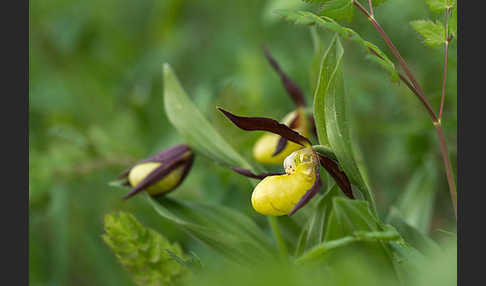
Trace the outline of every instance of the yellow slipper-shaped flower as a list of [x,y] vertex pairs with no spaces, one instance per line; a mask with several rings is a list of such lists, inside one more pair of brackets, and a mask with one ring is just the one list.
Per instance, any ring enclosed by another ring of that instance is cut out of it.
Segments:
[[285,174],[265,177],[255,188],[253,192],[251,201],[254,208],[257,212],[266,215],[277,216],[286,215],[290,213],[308,190],[312,188],[316,179],[316,164],[320,164],[316,160],[311,148],[305,148],[294,152],[286,158],[284,162]]

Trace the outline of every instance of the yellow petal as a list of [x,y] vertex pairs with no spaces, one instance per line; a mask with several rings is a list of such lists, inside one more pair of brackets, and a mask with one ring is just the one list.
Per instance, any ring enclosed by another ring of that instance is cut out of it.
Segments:
[[[259,138],[255,144],[253,150],[253,155],[256,161],[263,164],[274,165],[278,165],[282,163],[285,158],[295,151],[304,148],[303,146],[290,141],[288,141],[286,146],[280,153],[275,156],[272,156],[276,149],[280,136],[276,134],[270,133],[266,133]],[[289,126],[298,111],[300,113],[300,117],[298,127],[299,128],[293,129],[298,132],[303,136],[306,137],[309,135],[309,126],[307,118],[306,118],[303,110],[299,109],[286,115],[282,121],[283,124]]]
[[[151,195],[158,195],[169,191],[173,189],[179,182],[183,174],[184,166],[180,166],[172,171],[168,174],[162,179],[153,185],[144,190]],[[161,165],[161,163],[155,162],[148,162],[137,165],[131,169],[128,178],[130,184],[133,188],[138,184],[147,176],[154,170]]]
[[267,177],[260,182],[255,188],[252,195],[252,205],[256,211],[264,215],[279,216],[288,214],[299,201],[306,192],[308,190],[312,187],[316,178],[314,172],[309,173],[309,167],[306,163],[298,166],[292,174],[279,175]]
[[264,135],[258,139],[254,146],[253,151],[253,155],[256,160],[257,161],[263,164],[278,165],[282,163],[285,158],[293,152],[304,147],[288,140],[286,147],[280,153],[275,156],[272,156],[274,153],[280,137],[279,135],[269,133]]

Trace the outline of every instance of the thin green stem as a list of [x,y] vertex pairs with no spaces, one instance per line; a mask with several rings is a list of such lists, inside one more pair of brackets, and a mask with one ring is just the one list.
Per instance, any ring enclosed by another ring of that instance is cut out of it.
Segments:
[[401,236],[394,230],[389,230],[387,231],[370,232],[362,231],[358,231],[354,233],[350,236],[346,236],[339,239],[323,242],[319,244],[295,260],[295,263],[298,264],[314,259],[334,249],[342,247],[348,245],[352,243],[363,241],[393,241],[400,240]]
[[282,258],[286,260],[288,259],[288,250],[280,230],[280,228],[277,217],[271,216],[267,216],[270,225],[276,241],[278,245]]
[[327,242],[322,243],[305,253],[300,257],[295,260],[295,264],[300,264],[304,262],[312,260],[326,253],[331,250],[344,246],[345,246],[358,241],[358,239],[354,237],[345,237],[338,239]]

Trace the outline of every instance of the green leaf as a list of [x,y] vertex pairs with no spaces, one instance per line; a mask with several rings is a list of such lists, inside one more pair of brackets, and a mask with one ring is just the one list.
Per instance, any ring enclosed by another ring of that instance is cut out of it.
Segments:
[[[321,5],[325,4],[329,2],[345,2],[341,0],[303,0],[304,2],[316,4],[321,4]],[[389,0],[372,0],[372,3],[374,7],[375,7]],[[354,1],[350,0],[352,1],[347,1],[352,3]]]
[[308,250],[319,244],[324,241],[325,232],[328,222],[330,214],[332,207],[332,198],[342,196],[342,192],[336,184],[330,190],[320,197],[318,202],[301,233],[297,244],[295,256],[300,256],[303,252]]
[[373,7],[376,7],[388,1],[389,0],[372,0],[372,3]]
[[338,254],[337,250],[352,243],[356,250],[366,254],[371,259],[377,259],[383,267],[393,271],[393,255],[387,243],[389,241],[400,241],[402,240],[399,234],[393,227],[385,226],[375,218],[370,209],[368,203],[364,201],[352,200],[342,197],[334,197],[332,200],[332,208],[327,222],[327,226],[324,241],[319,244],[301,256],[296,262],[300,262],[321,257],[327,254],[332,250],[335,255]]
[[384,229],[381,224],[371,212],[368,202],[357,200],[352,200],[342,197],[335,197],[333,200],[333,205],[331,217],[328,224],[325,237],[325,241],[335,240],[352,234],[356,231],[383,231]]
[[264,20],[265,21],[269,23],[273,23],[279,20],[279,18],[274,12],[275,10],[282,9],[301,9],[305,8],[306,4],[298,1],[292,0],[270,0],[265,2],[264,8],[262,12],[262,16]]
[[424,38],[424,44],[431,46],[438,46],[444,44],[446,41],[446,33],[443,24],[437,21],[435,23],[429,20],[415,20],[410,23],[415,30]]
[[191,101],[177,79],[169,64],[164,64],[163,70],[164,80],[164,104],[167,115],[170,121],[185,139],[187,144],[197,151],[221,164],[251,169],[250,164],[237,152],[230,145],[214,128]]
[[412,246],[417,249],[422,253],[427,254],[432,252],[436,252],[440,251],[439,245],[430,238],[422,233],[417,229],[407,223],[396,208],[392,207],[387,217],[387,222],[397,228],[397,229],[405,240]]
[[318,79],[320,71],[322,57],[326,50],[319,35],[319,33],[315,26],[311,26],[310,28],[312,41],[314,49],[313,59],[311,64],[310,73],[310,85],[312,89],[312,94],[314,94],[317,86]]
[[363,178],[356,161],[351,142],[346,103],[347,99],[345,94],[342,67],[342,60],[344,52],[342,46],[338,37],[334,37],[328,50],[323,58],[323,66],[321,72],[321,78],[320,85],[325,86],[319,88],[319,92],[315,94],[314,104],[314,110],[316,126],[320,139],[324,137],[323,130],[326,132],[330,147],[334,152],[338,160],[340,166],[346,174],[351,182],[359,188],[365,198],[370,204],[374,213],[376,214],[376,209],[373,195],[368,186]]
[[[383,266],[384,269],[394,272],[393,263],[393,255],[388,245],[387,240],[400,240],[400,237],[392,227],[386,227],[379,221],[373,213],[368,202],[356,200],[352,200],[341,197],[337,197],[333,199],[333,207],[328,224],[324,241],[327,242],[349,236],[358,237],[360,242],[356,246],[358,250],[365,253],[378,263]],[[374,241],[373,236],[383,236],[383,239],[379,239],[378,242]],[[386,232],[381,234],[376,233]]]
[[337,36],[335,36],[331,43],[331,47],[326,51],[324,53],[320,61],[320,66],[316,84],[316,86],[314,89],[314,100],[313,105],[314,113],[314,117],[318,138],[320,144],[325,147],[330,145],[326,129],[325,102],[327,88],[331,75],[334,71],[334,67],[335,63],[331,63],[332,60],[335,59],[335,49],[331,48],[335,43]]
[[163,197],[157,200],[146,195],[146,197],[157,212],[160,215],[186,231],[192,236],[206,244],[217,252],[230,259],[241,262],[252,263],[275,257],[277,251],[274,246],[268,240],[266,236],[251,219],[229,208],[213,205],[190,202],[181,202]]
[[301,0],[308,3],[319,4],[323,4],[331,0]]
[[337,158],[333,151],[328,147],[327,146],[319,145],[315,145],[311,147],[317,152],[317,153],[326,157],[334,160],[337,161]]
[[444,12],[445,9],[454,7],[456,3],[456,0],[425,0],[427,4],[432,12],[439,13]]
[[351,21],[354,14],[354,9],[353,0],[331,0],[325,2],[321,7],[320,14],[337,20],[344,19]]
[[405,222],[414,227],[422,233],[424,234],[428,234],[433,210],[437,187],[437,178],[436,169],[431,162],[420,168],[418,168],[408,185],[396,204],[397,208]]
[[389,73],[393,81],[398,81],[399,77],[394,64],[377,46],[365,40],[353,30],[346,27],[342,26],[332,19],[324,16],[320,17],[310,12],[304,11],[300,11],[280,10],[276,12],[289,21],[296,24],[311,25],[315,25],[321,28],[339,34],[344,39],[353,41],[363,48],[368,55],[369,58],[376,62]]
[[120,212],[118,215],[114,214],[105,215],[105,233],[103,236],[104,241],[113,251],[120,262],[133,276],[136,283],[140,285],[177,285],[185,279],[189,278],[190,274],[187,267],[179,263],[174,256],[184,260],[186,256],[180,247],[177,243],[171,243],[164,237],[150,228],[146,228],[138,222],[134,216],[128,213]]
[[450,33],[455,37],[456,37],[457,33],[457,6],[455,6],[452,10],[449,21],[448,28]]

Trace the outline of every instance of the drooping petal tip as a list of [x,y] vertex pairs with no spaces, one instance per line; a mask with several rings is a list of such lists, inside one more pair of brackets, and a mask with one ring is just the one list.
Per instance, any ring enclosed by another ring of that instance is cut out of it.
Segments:
[[311,146],[311,142],[305,137],[301,135],[284,124],[282,124],[275,120],[270,118],[260,117],[248,117],[238,116],[231,113],[227,111],[220,107],[216,108],[221,112],[231,121],[239,128],[248,131],[267,131],[281,136],[291,141],[304,146]]
[[231,167],[232,170],[242,175],[250,178],[259,179],[263,179],[268,176],[282,175],[286,173],[284,172],[276,173],[269,173],[255,174],[251,171],[247,169],[234,167]]
[[305,98],[301,89],[281,68],[279,64],[271,54],[268,48],[264,45],[264,52],[265,56],[272,67],[277,73],[280,77],[283,85],[289,95],[294,102],[298,106],[306,106]]

